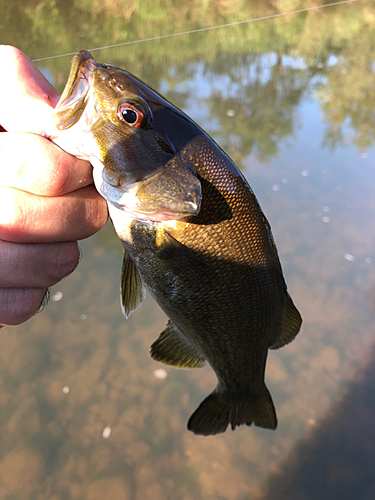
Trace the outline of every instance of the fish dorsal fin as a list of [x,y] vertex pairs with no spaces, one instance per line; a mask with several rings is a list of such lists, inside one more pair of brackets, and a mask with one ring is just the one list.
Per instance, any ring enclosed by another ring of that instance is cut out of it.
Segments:
[[124,254],[121,275],[121,286],[120,284],[121,296],[122,312],[126,318],[141,305],[145,296],[142,280],[134,263],[126,251]]
[[162,363],[175,366],[181,368],[198,368],[203,366],[206,361],[202,354],[196,349],[176,327],[171,320],[169,320],[165,329],[161,333],[156,341],[151,345],[150,352],[153,359]]
[[269,349],[277,349],[291,342],[299,332],[301,326],[302,320],[301,316],[299,312],[294,305],[292,300],[289,294],[287,292],[283,312],[283,316],[281,332],[275,342]]

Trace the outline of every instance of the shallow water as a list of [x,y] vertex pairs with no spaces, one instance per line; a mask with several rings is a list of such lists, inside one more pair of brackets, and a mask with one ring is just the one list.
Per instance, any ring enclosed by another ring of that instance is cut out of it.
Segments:
[[[165,325],[166,318],[151,297],[126,321],[119,306],[119,280],[123,249],[110,225],[81,244],[83,259],[76,271],[51,291],[52,300],[45,310],[23,326],[2,329],[0,340],[0,497],[6,500],[23,499],[51,500],[160,499],[182,500],[314,499],[370,498],[375,485],[371,471],[375,450],[372,433],[358,431],[358,422],[365,423],[374,415],[369,394],[374,391],[372,357],[375,335],[375,236],[374,63],[375,5],[364,1],[207,31],[93,52],[96,59],[123,67],[149,83],[198,122],[232,156],[252,186],[272,227],[289,290],[303,317],[303,328],[293,343],[269,354],[266,379],[278,412],[279,426],[275,432],[245,426],[215,437],[198,437],[186,430],[187,418],[217,382],[209,367],[191,371],[174,369],[154,362],[147,351]],[[16,44],[33,59],[85,49],[271,15],[310,6],[310,2],[288,1],[137,2],[38,2],[26,0],[0,6],[5,17],[0,32],[0,42]],[[39,67],[61,91],[68,76],[70,56],[38,62]],[[352,421],[343,424],[348,408],[354,410]],[[353,462],[353,455],[361,457],[361,468]]]

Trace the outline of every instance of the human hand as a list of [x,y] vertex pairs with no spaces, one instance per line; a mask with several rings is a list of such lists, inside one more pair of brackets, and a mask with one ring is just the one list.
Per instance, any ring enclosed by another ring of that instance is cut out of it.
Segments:
[[16,325],[28,320],[37,312],[49,287],[56,283],[74,270],[79,260],[78,240],[86,238],[98,231],[106,222],[108,215],[106,202],[97,192],[93,184],[91,165],[68,154],[40,135],[50,119],[59,97],[56,91],[27,57],[15,47],[0,46],[0,59],[5,70],[0,81],[0,124],[7,131],[0,134],[0,325]]

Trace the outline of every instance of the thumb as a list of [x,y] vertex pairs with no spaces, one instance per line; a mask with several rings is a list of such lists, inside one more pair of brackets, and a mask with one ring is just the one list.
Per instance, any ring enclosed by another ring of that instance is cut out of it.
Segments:
[[59,96],[54,88],[27,56],[18,49],[12,46],[0,45],[0,59],[6,71],[6,76],[0,79],[0,123],[2,127],[8,131],[25,132],[40,134],[44,129],[51,118],[54,108],[58,101]]

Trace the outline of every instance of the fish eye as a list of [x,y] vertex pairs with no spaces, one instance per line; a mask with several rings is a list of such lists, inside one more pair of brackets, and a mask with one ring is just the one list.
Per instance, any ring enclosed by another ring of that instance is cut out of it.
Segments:
[[126,123],[130,126],[137,128],[141,128],[145,124],[146,118],[144,113],[138,108],[135,105],[128,102],[122,102],[118,107],[117,111],[117,115],[120,120]]

